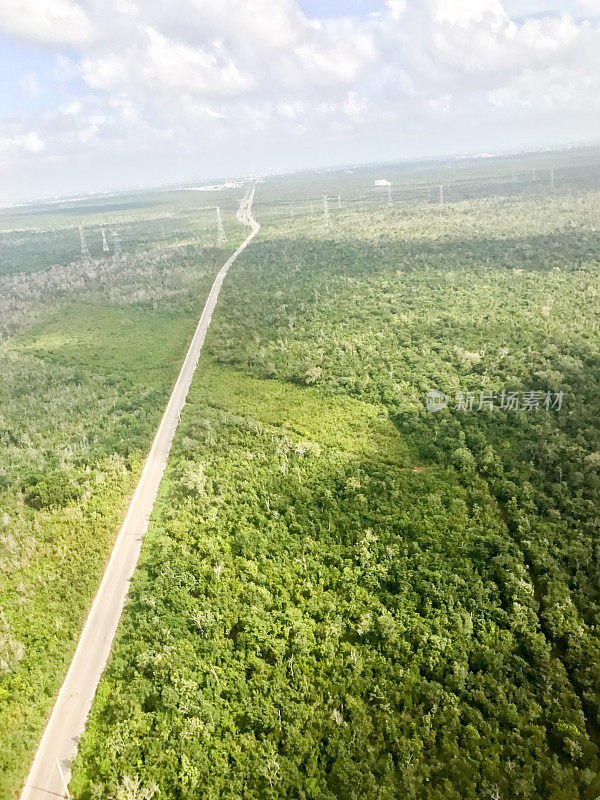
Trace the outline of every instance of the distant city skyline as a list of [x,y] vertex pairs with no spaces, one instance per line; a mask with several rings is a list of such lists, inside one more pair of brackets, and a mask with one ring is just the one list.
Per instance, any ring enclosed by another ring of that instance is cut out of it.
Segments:
[[154,0],[3,0],[0,10],[0,203],[37,197],[113,190],[256,172],[286,171],[335,165],[562,146],[598,141],[600,114],[600,0],[561,2],[537,0],[386,0],[258,0],[242,3],[237,0],[176,0],[167,6]]

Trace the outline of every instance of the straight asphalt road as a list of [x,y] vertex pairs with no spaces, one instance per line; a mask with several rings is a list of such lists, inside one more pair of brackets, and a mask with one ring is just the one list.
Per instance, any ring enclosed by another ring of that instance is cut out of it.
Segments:
[[21,795],[21,800],[47,800],[58,797],[66,797],[72,763],[101,677],[109,657],[113,641],[140,553],[142,541],[165,468],[182,409],[186,399],[223,281],[229,268],[258,232],[260,226],[252,217],[253,188],[244,196],[237,217],[239,221],[252,227],[251,233],[220,270],[214,282],[174,388],[154,439],[141,476],[119,532],[101,583],[82,631],[76,650],[41,740]]

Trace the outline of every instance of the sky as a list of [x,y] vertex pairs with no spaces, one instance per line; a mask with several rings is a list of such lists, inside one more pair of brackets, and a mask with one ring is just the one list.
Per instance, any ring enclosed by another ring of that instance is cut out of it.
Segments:
[[600,142],[600,0],[169,0],[0,0],[0,203],[65,195],[323,166],[592,143]]

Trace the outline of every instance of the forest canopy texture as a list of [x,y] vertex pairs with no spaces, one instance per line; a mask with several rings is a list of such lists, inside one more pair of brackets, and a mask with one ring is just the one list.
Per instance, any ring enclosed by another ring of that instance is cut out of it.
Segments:
[[[514,798],[561,800],[598,797],[600,735],[599,542],[600,481],[598,271],[600,195],[590,191],[521,198],[491,197],[438,206],[426,203],[332,209],[329,227],[318,216],[270,217],[267,185],[261,234],[228,275],[175,444],[111,661],[100,686],[78,757],[72,787],[77,798],[321,798],[463,800]],[[426,410],[426,394],[432,388],[447,394],[562,393],[561,408],[490,408]]]

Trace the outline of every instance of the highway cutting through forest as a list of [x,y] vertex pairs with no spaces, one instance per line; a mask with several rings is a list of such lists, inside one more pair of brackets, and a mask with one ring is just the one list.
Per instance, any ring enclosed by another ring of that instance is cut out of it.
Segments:
[[108,564],[81,633],[72,661],[49,718],[21,794],[21,800],[42,800],[68,796],[67,786],[71,775],[71,768],[98,685],[107,663],[134,572],[138,563],[142,542],[164,472],[181,413],[197,366],[198,360],[224,278],[231,266],[256,235],[260,226],[251,215],[255,187],[251,187],[242,200],[237,215],[238,222],[251,227],[251,232],[240,246],[226,262],[216,276],[183,364],[145,462],[142,473],[117,536]]

